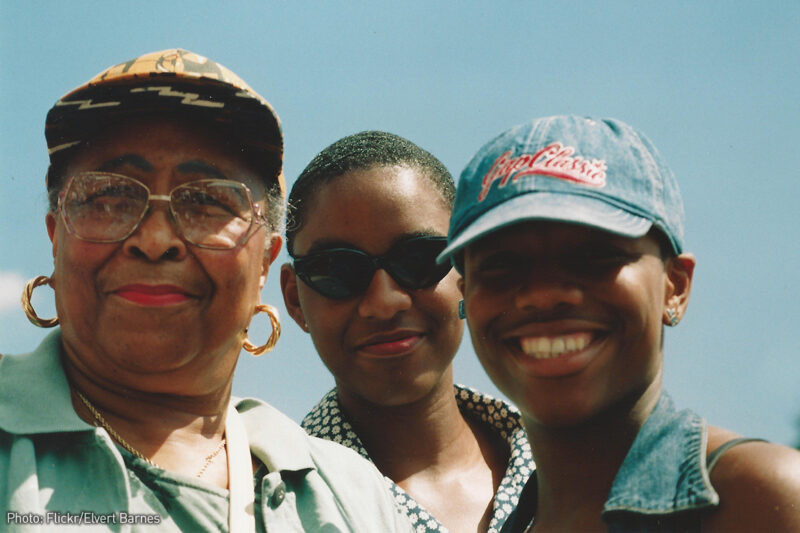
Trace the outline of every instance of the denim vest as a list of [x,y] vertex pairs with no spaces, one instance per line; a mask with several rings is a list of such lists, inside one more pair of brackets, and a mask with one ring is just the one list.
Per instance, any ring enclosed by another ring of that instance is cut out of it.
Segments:
[[[641,428],[615,478],[602,512],[602,517],[611,533],[624,532],[694,532],[700,530],[703,513],[719,504],[719,497],[711,485],[706,460],[707,428],[704,420],[690,410],[677,411],[668,394],[662,393],[657,405]],[[537,501],[535,473],[523,489],[517,509],[503,528],[502,533],[524,532],[534,516]]]

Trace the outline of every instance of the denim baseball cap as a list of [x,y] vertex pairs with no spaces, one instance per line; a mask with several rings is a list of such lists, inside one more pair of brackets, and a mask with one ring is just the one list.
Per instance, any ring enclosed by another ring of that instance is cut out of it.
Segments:
[[482,147],[465,168],[458,183],[446,249],[436,258],[439,263],[450,260],[467,245],[497,230],[523,221],[546,220],[584,225],[632,238],[642,237],[654,226],[666,235],[675,253],[683,250],[684,212],[681,197],[675,177],[649,139],[629,125],[614,119],[595,119],[577,116],[555,116],[535,120],[509,129]]

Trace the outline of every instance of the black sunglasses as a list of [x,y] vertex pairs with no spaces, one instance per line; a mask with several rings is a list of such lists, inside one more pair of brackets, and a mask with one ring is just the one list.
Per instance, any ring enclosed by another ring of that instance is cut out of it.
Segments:
[[349,248],[335,248],[322,250],[299,257],[294,257],[293,265],[296,275],[311,288],[326,297],[339,300],[349,299],[364,292],[370,284],[375,272],[379,269],[383,269],[404,289],[419,289],[432,286],[445,277],[453,266],[448,262],[441,265],[436,265],[436,257],[446,248],[447,238],[442,236],[421,236],[403,240],[397,243],[385,254],[378,256],[371,256],[360,250]]

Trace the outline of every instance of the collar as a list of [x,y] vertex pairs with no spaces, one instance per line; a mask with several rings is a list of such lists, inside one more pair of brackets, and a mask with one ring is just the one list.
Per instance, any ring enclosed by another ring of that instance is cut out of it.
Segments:
[[[490,429],[507,442],[510,453],[506,470],[493,498],[491,520],[489,526],[489,531],[498,531],[501,525],[516,504],[523,486],[535,467],[524,429],[521,424],[519,412],[511,405],[468,387],[454,384],[454,394],[461,413],[472,420]],[[304,417],[303,426],[309,433],[343,445],[356,451],[363,457],[371,461],[366,449],[342,410],[338,397],[338,390],[334,388]],[[446,533],[447,529],[421,505],[392,480],[386,477],[392,491],[396,504],[417,526],[416,531],[428,533]]]
[[263,462],[270,472],[283,471],[303,471],[316,469],[311,453],[309,443],[310,438],[295,422],[273,407],[260,400],[252,398],[232,399],[242,418],[247,431],[251,452]]
[[[514,465],[520,464],[532,467],[530,448],[520,418],[519,411],[513,406],[505,402],[466,386],[454,384],[454,393],[459,410],[465,415],[481,423],[489,426],[509,444],[512,454],[509,464]],[[303,419],[302,426],[311,435],[318,436],[339,443],[356,451],[363,457],[371,461],[369,454],[343,411],[338,396],[338,389],[334,386],[314,407]],[[523,482],[531,472],[525,472]]]
[[664,514],[687,510],[696,510],[719,504],[719,496],[712,487],[706,465],[707,426],[704,420],[689,410],[678,411],[667,393],[662,393],[657,405],[640,430],[614,480],[610,494],[604,507],[603,514],[616,511],[631,511],[646,514]]
[[372,461],[364,446],[351,424],[342,410],[338,397],[338,390],[335,386],[320,400],[304,418],[301,425],[310,435],[330,440],[349,448],[355,451],[364,458]]
[[19,434],[31,434],[82,431],[90,432],[95,429],[78,417],[72,406],[69,387],[60,361],[61,343],[61,330],[58,328],[46,336],[39,346],[32,353],[17,355],[4,355],[0,360],[0,428],[8,433]]
[[[78,417],[72,406],[69,386],[61,364],[61,332],[58,328],[45,337],[41,344],[31,353],[18,355],[4,355],[0,360],[0,429],[13,434],[31,434],[85,431],[94,433],[95,428]],[[290,470],[295,471],[314,469],[306,433],[293,421],[268,404],[255,399],[231,399],[237,409],[242,414],[252,452],[272,471]]]

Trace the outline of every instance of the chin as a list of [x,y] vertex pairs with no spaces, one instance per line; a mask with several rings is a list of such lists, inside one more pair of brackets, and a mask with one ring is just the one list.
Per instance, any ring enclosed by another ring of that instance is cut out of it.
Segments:
[[421,401],[432,393],[436,384],[424,378],[418,378],[411,382],[399,382],[395,380],[389,383],[378,382],[373,382],[373,386],[366,390],[357,391],[357,394],[368,402],[376,406],[389,408],[410,405]]
[[535,425],[555,429],[566,429],[580,426],[592,420],[596,414],[586,411],[577,411],[573,409],[553,409],[545,410],[541,409],[536,411],[530,411],[524,412],[525,417]]
[[170,334],[150,332],[146,333],[118,334],[113,338],[108,338],[104,344],[102,337],[98,340],[106,347],[104,351],[116,359],[118,365],[129,370],[147,373],[166,372],[180,367],[203,351],[201,347],[192,342],[192,336],[183,336],[171,331]]
[[373,390],[367,391],[362,395],[368,402],[380,407],[398,407],[411,404],[423,398],[426,393],[415,390],[410,390],[403,388],[393,388],[388,389],[384,388],[379,390]]
[[536,391],[527,391],[522,394],[509,394],[509,398],[518,406],[525,418],[535,425],[552,428],[565,428],[577,426],[590,422],[605,410],[603,402],[596,398],[583,394],[562,394],[557,394],[553,391],[545,391],[538,387]]

